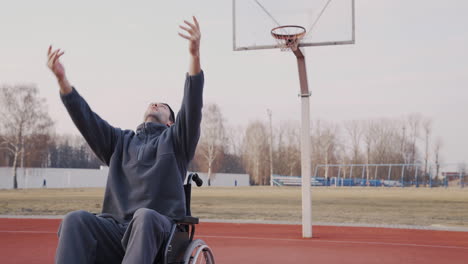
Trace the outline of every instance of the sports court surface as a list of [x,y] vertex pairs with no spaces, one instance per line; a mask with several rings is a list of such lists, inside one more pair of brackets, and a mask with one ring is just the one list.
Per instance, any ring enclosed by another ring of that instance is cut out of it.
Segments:
[[[328,226],[314,226],[314,239],[302,239],[301,225],[255,224],[211,223],[200,223],[195,236],[204,240],[212,247],[215,254],[216,262],[225,264],[236,263],[377,263],[468,263],[468,232],[443,231],[410,229],[358,227]],[[57,243],[56,233],[61,219],[48,219],[0,218],[0,263],[6,264],[39,263],[53,263],[54,254]]]

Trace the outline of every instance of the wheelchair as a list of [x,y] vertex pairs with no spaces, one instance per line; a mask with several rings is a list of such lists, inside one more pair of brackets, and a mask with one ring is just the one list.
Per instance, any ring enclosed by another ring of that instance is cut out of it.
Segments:
[[155,263],[168,264],[195,264],[202,263],[213,264],[215,263],[214,256],[209,246],[201,239],[194,239],[195,230],[195,226],[199,223],[199,219],[191,216],[190,201],[191,203],[191,184],[193,180],[199,188],[204,183],[196,173],[190,173],[187,178],[187,182],[184,186],[185,197],[186,201],[186,217],[178,219],[173,219],[175,223],[172,227],[169,238],[164,247],[164,252],[161,261]]

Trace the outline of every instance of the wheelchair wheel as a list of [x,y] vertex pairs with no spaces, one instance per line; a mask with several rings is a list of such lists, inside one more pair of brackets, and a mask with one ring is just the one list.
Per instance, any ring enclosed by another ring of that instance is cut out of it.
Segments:
[[190,243],[184,256],[184,263],[187,264],[213,264],[215,263],[213,254],[210,248],[206,244],[203,240],[199,239],[198,239],[196,240],[195,240]]

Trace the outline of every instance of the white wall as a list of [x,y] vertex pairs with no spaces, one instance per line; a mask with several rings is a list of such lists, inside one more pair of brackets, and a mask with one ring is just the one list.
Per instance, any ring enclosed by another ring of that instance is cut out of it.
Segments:
[[[24,169],[18,168],[17,174],[18,188],[42,188],[43,180],[46,179],[47,187],[52,188],[64,188],[87,187],[104,187],[107,180],[108,167],[104,167],[101,169],[73,169],[51,168],[26,168]],[[12,168],[6,167],[0,167],[0,189],[11,189],[13,186]]]
[[[56,168],[26,168],[24,169],[18,168],[17,174],[18,188],[42,188],[43,180],[46,179],[48,189],[49,188],[66,188],[89,187],[105,187],[108,171],[108,167],[103,167],[100,169],[78,169]],[[237,180],[237,186],[249,186],[249,176],[246,174],[229,174],[217,173],[211,182],[211,186],[234,186],[235,180]],[[13,183],[12,168],[8,167],[0,167],[0,189],[12,189]],[[204,182],[203,186],[207,186],[206,173],[198,173]]]
[[[211,182],[211,186],[235,186],[235,182],[237,179],[237,186],[249,186],[249,175],[247,174],[238,174],[218,173],[214,173]],[[208,186],[207,173],[198,173],[199,177],[200,176],[203,181],[203,186]]]

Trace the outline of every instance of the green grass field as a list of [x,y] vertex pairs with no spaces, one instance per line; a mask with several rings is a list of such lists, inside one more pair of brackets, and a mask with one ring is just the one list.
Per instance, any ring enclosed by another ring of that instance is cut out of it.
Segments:
[[[313,221],[337,223],[386,224],[418,225],[429,226],[434,225],[468,227],[468,188],[463,189],[455,188],[417,188],[363,188],[359,187],[349,188],[320,187],[312,189],[313,202]],[[239,187],[235,188],[206,187],[193,189],[192,215],[205,219],[268,220],[290,221],[297,222],[301,221],[301,189],[297,187]],[[95,188],[84,189],[48,189],[10,190],[0,190],[0,214],[43,215],[62,215],[70,211],[82,209],[97,213],[100,212],[104,190]]]

